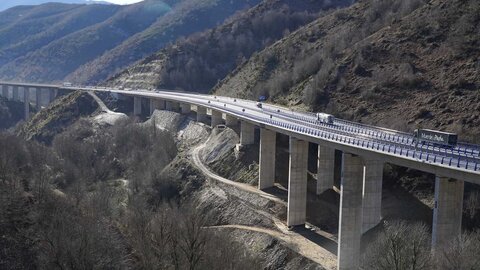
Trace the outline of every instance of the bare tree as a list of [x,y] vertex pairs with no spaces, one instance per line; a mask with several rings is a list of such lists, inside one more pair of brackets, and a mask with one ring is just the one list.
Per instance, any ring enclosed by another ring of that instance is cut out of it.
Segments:
[[466,201],[465,202],[465,211],[472,220],[475,216],[477,212],[480,207],[479,192],[475,190],[470,192]]
[[207,237],[207,233],[202,228],[205,224],[205,220],[204,216],[200,214],[195,212],[189,211],[187,215],[182,219],[180,225],[180,229],[181,233],[179,234],[180,240],[180,249],[185,257],[188,267],[188,269],[192,270],[196,269],[199,264],[201,259],[203,259],[206,249]]
[[385,229],[376,240],[369,247],[363,260],[362,269],[385,270],[404,270],[429,269],[431,266],[431,260],[429,234],[426,226],[420,223],[410,224],[404,221],[396,221],[391,223],[385,223]]
[[436,253],[437,269],[448,270],[461,270],[480,269],[480,257],[478,256],[478,252],[480,249],[480,232],[476,231],[477,232],[463,234],[452,242],[452,243],[441,251]]

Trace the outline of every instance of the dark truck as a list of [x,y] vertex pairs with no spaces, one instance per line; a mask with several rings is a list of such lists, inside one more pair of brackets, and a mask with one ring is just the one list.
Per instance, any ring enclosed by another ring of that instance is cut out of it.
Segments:
[[416,129],[414,132],[414,137],[416,138],[417,142],[426,142],[440,145],[444,146],[448,146],[452,147],[456,145],[457,143],[458,138],[457,134],[425,129]]

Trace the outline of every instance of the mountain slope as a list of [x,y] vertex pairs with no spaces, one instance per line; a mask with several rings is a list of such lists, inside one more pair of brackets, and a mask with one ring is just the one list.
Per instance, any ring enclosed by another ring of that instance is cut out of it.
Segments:
[[82,66],[70,75],[67,79],[71,81],[87,84],[100,82],[115,74],[134,62],[143,58],[161,49],[168,43],[174,41],[179,37],[184,36],[213,27],[221,23],[227,18],[236,12],[249,6],[257,4],[261,0],[239,0],[235,1],[227,0],[186,0],[175,5],[169,13],[159,19],[150,27],[128,39],[118,46],[96,59]]
[[215,92],[220,95],[242,96],[254,99],[259,95],[268,95],[273,102],[310,109],[326,111],[345,118],[407,130],[417,127],[426,127],[459,132],[464,140],[477,141],[480,128],[479,110],[480,60],[480,2],[472,0],[430,0],[426,4],[422,1],[360,1],[350,7],[321,18],[262,51],[232,73],[215,87]]
[[[14,7],[22,5],[22,6],[29,5],[38,5],[50,2],[53,2],[49,0],[5,0],[0,3],[0,11],[1,11]],[[67,4],[91,4],[92,2],[93,1],[83,0],[55,0],[55,2]],[[94,2],[98,4],[97,0]]]
[[286,0],[264,0],[258,5],[244,12],[237,14],[218,27],[183,39],[153,55],[148,57],[137,64],[113,77],[108,84],[117,86],[150,88],[155,87],[180,88],[186,90],[207,92],[221,79],[234,69],[237,65],[251,56],[254,52],[259,50],[279,39],[285,34],[315,19],[324,10],[334,7],[348,5],[350,1],[316,1],[304,0],[300,1]]
[[241,0],[237,1],[225,0],[149,0],[129,6],[99,5],[70,5],[51,3],[38,6],[19,6],[0,13],[0,35],[0,78],[4,80],[12,80],[38,82],[56,82],[68,80],[79,83],[90,84],[100,82],[138,60],[155,52],[182,36],[188,36],[195,32],[214,27],[236,12],[256,4],[262,0]]
[[[119,11],[121,7],[112,5],[69,5],[48,4],[32,8],[27,12],[20,15],[14,22],[3,24],[0,30],[0,65],[6,63],[24,55],[31,51],[46,45],[69,34],[104,21]],[[12,12],[4,12],[9,14]]]
[[89,61],[94,59],[106,51],[116,46],[129,37],[145,29],[149,26],[160,16],[164,15],[168,10],[165,8],[155,8],[159,5],[166,5],[161,2],[152,1],[134,5],[122,7],[105,21],[92,25],[53,41],[44,46],[30,52],[26,55],[18,58],[4,65],[0,69],[0,76],[6,79],[13,79],[42,82],[49,82],[57,80],[61,80],[79,66]]

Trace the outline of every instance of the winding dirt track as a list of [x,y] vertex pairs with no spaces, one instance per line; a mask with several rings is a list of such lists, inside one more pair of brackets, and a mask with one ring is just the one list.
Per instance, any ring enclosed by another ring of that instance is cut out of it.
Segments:
[[[274,230],[261,227],[257,227],[241,225],[226,225],[206,227],[209,229],[222,229],[243,230],[267,234],[285,243],[290,248],[301,255],[319,264],[326,269],[337,269],[336,265],[337,257],[329,251],[318,244],[297,233],[288,230],[285,224],[273,215],[257,209],[251,209],[271,219],[279,230]],[[247,192],[253,193],[267,199],[281,204],[286,205],[286,202],[274,196],[257,189],[249,185],[232,181],[215,174],[203,163],[200,157],[200,151],[205,147],[205,143],[198,146],[191,151],[191,156],[194,164],[207,178],[229,185]],[[326,238],[330,238],[328,235]]]

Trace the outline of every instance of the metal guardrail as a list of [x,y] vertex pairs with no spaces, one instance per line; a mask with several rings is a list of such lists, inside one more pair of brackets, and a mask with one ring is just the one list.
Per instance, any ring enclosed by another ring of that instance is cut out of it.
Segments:
[[[286,119],[291,122],[295,119],[306,123],[288,123],[279,121],[265,117],[260,117],[244,112],[240,113],[225,106],[196,102],[192,103],[202,106],[214,107],[218,110],[223,111],[263,124],[274,126],[304,135],[349,145],[355,147],[407,158],[423,162],[428,162],[453,168],[459,168],[475,172],[480,171],[480,146],[476,146],[463,143],[458,143],[459,147],[452,149],[436,147],[428,144],[419,144],[420,148],[412,148],[414,143],[413,136],[407,133],[400,132],[338,119],[335,121],[345,124],[329,126],[321,125],[315,121],[315,115],[308,113],[300,113],[292,111],[281,110],[280,112],[275,111],[275,114],[281,114],[293,119]],[[94,89],[87,89],[87,91],[117,91],[114,89]],[[77,87],[65,87],[59,86],[59,88],[74,90],[80,89]],[[362,134],[366,136],[362,138],[351,137],[357,134]],[[284,112],[290,112],[289,116]]]
[[[249,115],[246,111],[242,113],[245,118],[261,123],[282,128],[309,136],[334,141],[369,150],[374,150],[378,152],[382,152],[402,157],[410,158],[415,160],[437,164],[454,168],[461,168],[466,170],[475,172],[480,171],[480,163],[476,160],[470,160],[460,156],[451,155],[440,155],[433,150],[429,149],[412,149],[403,145],[394,145],[371,140],[364,138],[361,139],[352,137],[342,132],[344,134],[338,134],[334,133],[330,130],[315,128],[282,122],[268,118]],[[207,105],[233,114],[238,114],[237,112],[226,107],[217,105],[212,103]]]

